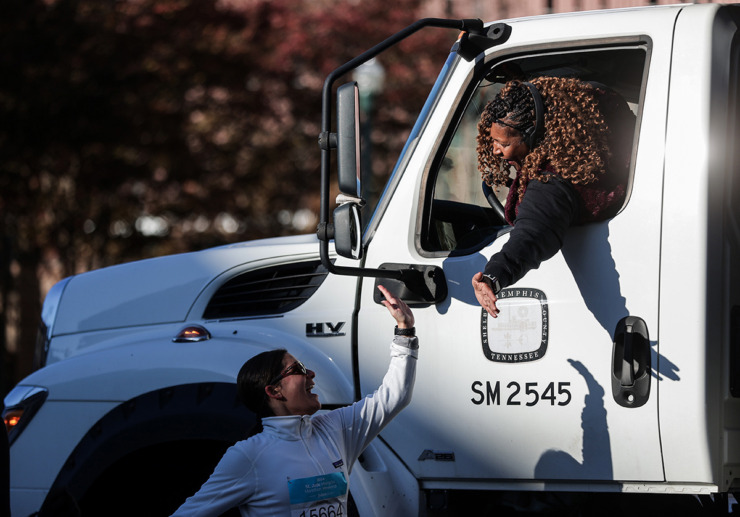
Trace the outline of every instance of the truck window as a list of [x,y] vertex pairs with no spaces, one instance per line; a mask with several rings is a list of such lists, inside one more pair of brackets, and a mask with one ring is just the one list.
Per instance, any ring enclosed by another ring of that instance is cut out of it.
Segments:
[[[640,102],[648,47],[641,45],[628,48],[623,47],[598,50],[583,50],[543,54],[504,60],[492,61],[482,73],[477,86],[470,97],[464,100],[467,104],[460,117],[452,122],[458,126],[443,149],[444,155],[439,159],[436,175],[432,174],[429,181],[421,232],[421,244],[423,251],[435,255],[471,253],[483,247],[510,228],[488,201],[483,193],[481,176],[477,168],[476,144],[477,124],[485,104],[498,93],[506,81],[513,79],[525,80],[540,76],[574,77],[600,83],[622,96],[639,121],[634,127],[639,127]],[[626,143],[618,152],[626,154],[632,168],[630,156],[634,156],[635,129],[630,127],[627,134],[621,136]],[[495,195],[503,205],[506,198],[507,189],[501,188]]]

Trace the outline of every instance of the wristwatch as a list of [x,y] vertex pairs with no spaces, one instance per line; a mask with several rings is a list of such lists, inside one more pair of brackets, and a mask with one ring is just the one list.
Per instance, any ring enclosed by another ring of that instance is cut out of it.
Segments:
[[404,329],[400,329],[397,325],[394,330],[394,335],[399,336],[415,337],[415,327],[406,328]]
[[499,295],[498,294],[501,290],[501,286],[499,281],[497,277],[492,275],[484,274],[482,279],[491,289],[495,295]]

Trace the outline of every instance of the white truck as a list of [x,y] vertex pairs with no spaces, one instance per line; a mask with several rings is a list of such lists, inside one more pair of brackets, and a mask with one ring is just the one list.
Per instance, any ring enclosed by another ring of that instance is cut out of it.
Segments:
[[[421,349],[413,401],[365,452],[351,476],[352,510],[362,515],[480,515],[502,511],[580,511],[582,515],[646,515],[669,511],[723,511],[740,484],[740,145],[740,6],[685,4],[544,16],[496,22],[423,20],[339,68],[325,82],[322,135],[322,214],[318,235],[257,241],[111,267],[66,278],[46,296],[39,353],[43,365],[6,395],[4,414],[11,442],[11,495],[13,516],[54,515],[71,509],[85,515],[165,515],[196,490],[229,444],[241,438],[255,418],[236,401],[234,378],[243,361],[261,351],[282,345],[316,371],[316,389],[326,409],[346,405],[375,389],[386,369],[391,331],[385,309],[375,301],[375,285],[381,281],[413,304]],[[479,112],[512,70],[524,76],[565,75],[602,83],[623,96],[636,116],[627,201],[613,219],[570,229],[561,252],[501,292],[500,317],[491,319],[475,301],[470,279],[507,240],[509,228],[500,216],[496,199],[484,193],[476,167],[475,136]],[[361,221],[357,147],[357,86],[339,86],[336,131],[332,127],[335,80],[426,25],[462,29],[370,219]],[[329,172],[336,146],[341,200],[330,219]]]

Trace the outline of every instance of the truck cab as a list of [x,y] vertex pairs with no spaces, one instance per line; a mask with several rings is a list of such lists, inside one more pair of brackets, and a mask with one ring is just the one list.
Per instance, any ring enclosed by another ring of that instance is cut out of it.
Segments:
[[[737,381],[735,333],[738,293],[737,264],[737,150],[737,7],[682,6],[571,14],[505,21],[497,30],[488,49],[466,61],[463,47],[450,56],[364,237],[363,268],[380,269],[406,264],[416,269],[438,267],[443,274],[447,291],[443,301],[418,305],[415,311],[422,350],[413,403],[382,436],[425,489],[498,490],[512,489],[576,492],[589,487],[605,492],[710,493],[729,490],[736,482],[732,444],[739,442],[734,422],[740,409],[733,388]],[[618,151],[630,165],[627,200],[614,218],[569,229],[561,252],[500,293],[500,317],[493,319],[475,301],[470,280],[505,243],[511,230],[484,193],[476,166],[476,125],[485,104],[508,79],[563,75],[605,85],[626,100],[636,120]],[[382,325],[382,311],[373,302],[375,285],[389,280],[363,278],[357,320],[361,392],[366,392],[378,383],[383,372],[382,336],[368,330]]]
[[[563,14],[499,21],[464,30],[445,63],[402,152],[371,217],[360,218],[363,192],[351,154],[341,137],[356,135],[356,85],[351,84],[335,125],[326,102],[322,149],[328,158],[339,145],[340,205],[329,219],[329,168],[322,173],[322,224],[319,235],[266,240],[106,268],[66,279],[52,290],[44,305],[43,367],[25,379],[5,398],[6,412],[19,423],[11,432],[11,497],[14,515],[24,516],[56,504],[72,504],[92,515],[123,489],[133,497],[121,506],[131,512],[151,495],[131,475],[156,465],[171,497],[158,511],[163,515],[199,486],[185,466],[174,461],[186,451],[200,451],[190,468],[204,480],[227,444],[240,438],[255,418],[235,403],[234,380],[241,364],[259,351],[282,346],[316,372],[316,389],[326,409],[347,404],[375,390],[387,368],[387,315],[376,294],[378,282],[401,294],[413,307],[421,347],[413,399],[353,468],[350,490],[359,515],[456,515],[488,509],[553,510],[549,504],[598,505],[600,513],[627,511],[618,501],[636,502],[630,513],[668,508],[727,509],[727,496],[738,489],[740,466],[740,162],[738,147],[740,57],[740,6],[680,5]],[[560,252],[500,292],[499,318],[491,318],[476,302],[470,280],[507,241],[511,230],[499,207],[508,192],[484,190],[476,164],[477,122],[483,108],[509,77],[568,76],[602,84],[621,97],[635,116],[618,154],[630,166],[626,200],[614,218],[570,228]],[[378,47],[350,62],[336,77],[381,53]],[[324,99],[335,96],[330,83]]]

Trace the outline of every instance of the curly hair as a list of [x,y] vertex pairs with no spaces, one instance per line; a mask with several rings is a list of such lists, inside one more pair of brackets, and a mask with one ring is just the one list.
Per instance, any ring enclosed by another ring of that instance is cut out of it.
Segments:
[[[609,131],[604,118],[598,107],[597,90],[591,85],[580,80],[571,78],[539,77],[529,81],[536,87],[542,98],[545,106],[545,129],[541,141],[533,147],[523,160],[518,189],[518,199],[522,198],[528,182],[533,179],[548,181],[546,171],[554,173],[574,184],[584,185],[595,182],[606,171],[610,156],[608,141]],[[534,101],[528,87],[518,79],[506,83],[498,95],[485,106],[478,125],[477,145],[478,167],[482,177],[488,185],[496,187],[509,184],[509,164],[494,154],[493,142],[490,133],[492,124],[501,121],[523,134],[532,129],[535,120]]]

